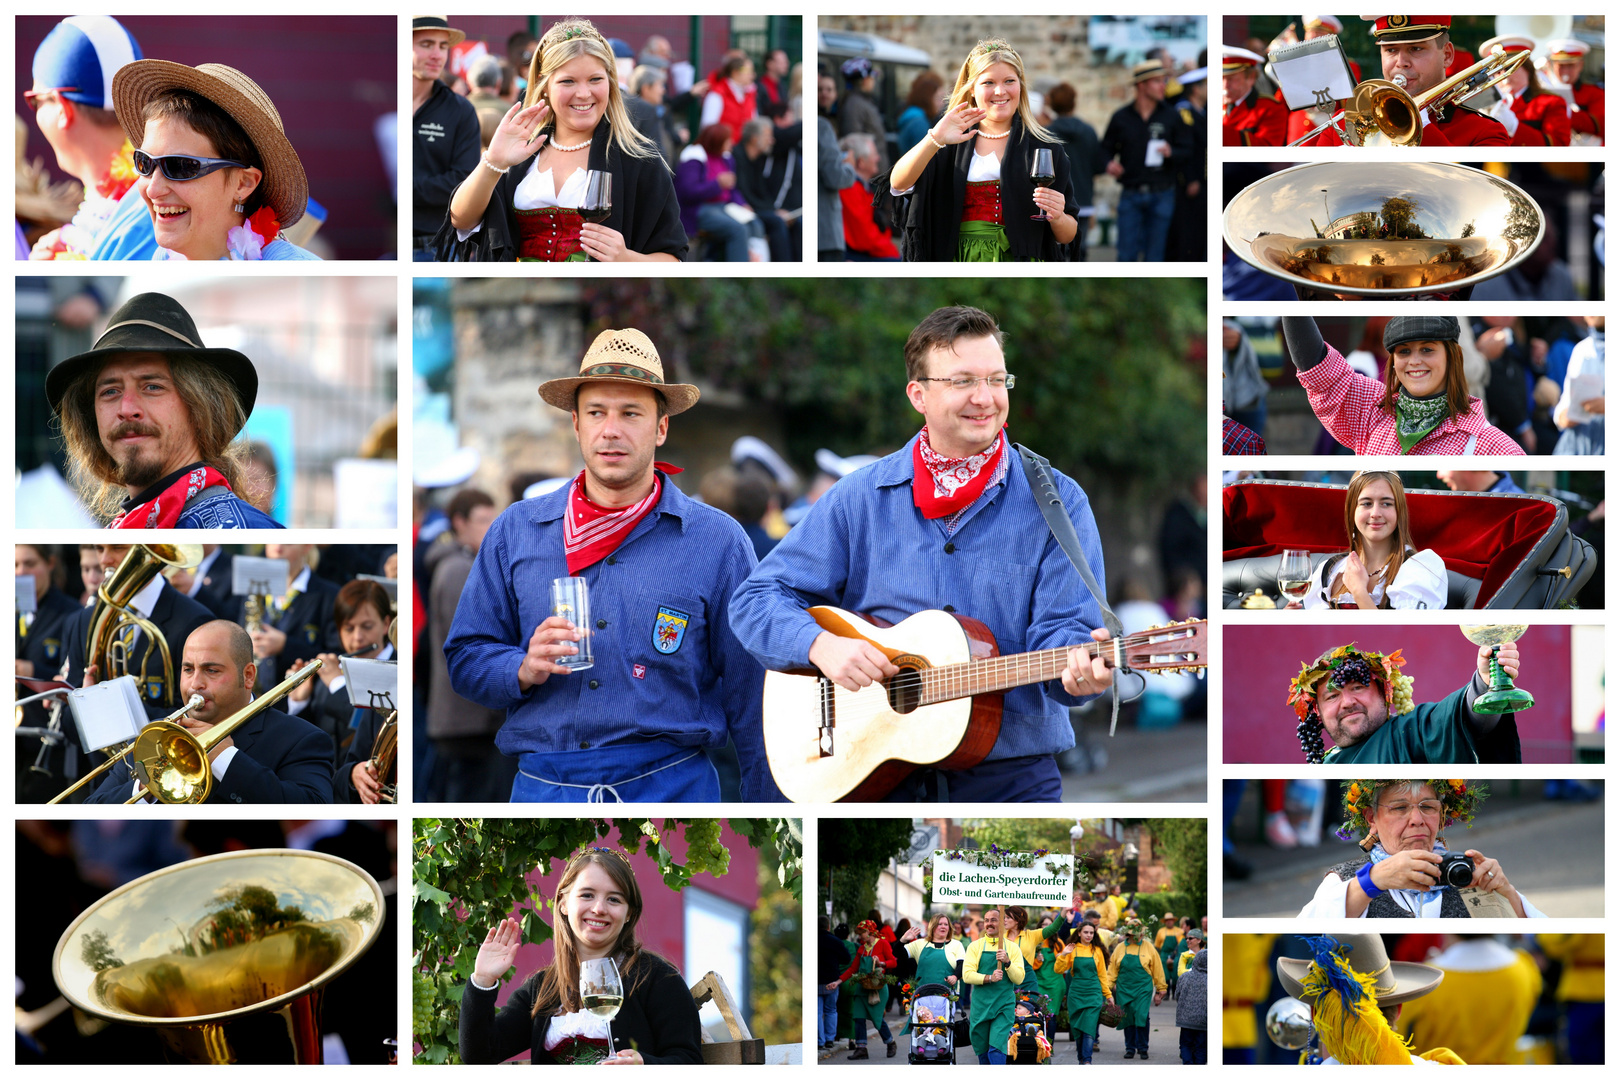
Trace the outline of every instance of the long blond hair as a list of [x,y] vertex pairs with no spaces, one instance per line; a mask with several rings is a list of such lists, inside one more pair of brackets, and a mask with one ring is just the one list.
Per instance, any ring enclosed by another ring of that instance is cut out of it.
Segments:
[[[627,113],[618,81],[616,62],[612,49],[603,35],[586,19],[569,19],[554,24],[541,38],[531,60],[524,103],[526,108],[534,104],[558,68],[582,56],[588,56],[602,64],[607,75],[610,88],[606,112],[614,145],[628,156],[643,158],[662,157],[656,145],[636,130]],[[556,113],[553,106],[551,118],[542,128],[543,132],[555,133]]]
[[1016,71],[1020,85],[1020,96],[1017,113],[1029,134],[1043,141],[1056,143],[1060,141],[1034,118],[1030,104],[1028,83],[1022,59],[1009,43],[1001,39],[985,39],[978,43],[961,65],[946,111],[964,102],[972,101],[975,82],[984,70],[996,63],[1006,63]]

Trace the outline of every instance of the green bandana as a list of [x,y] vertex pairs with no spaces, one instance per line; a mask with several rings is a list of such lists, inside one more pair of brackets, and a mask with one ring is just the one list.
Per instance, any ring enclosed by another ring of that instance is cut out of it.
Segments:
[[1397,393],[1396,407],[1397,435],[1403,454],[1410,453],[1415,445],[1441,425],[1449,414],[1447,397],[1445,391],[1423,398],[1414,398],[1402,388]]

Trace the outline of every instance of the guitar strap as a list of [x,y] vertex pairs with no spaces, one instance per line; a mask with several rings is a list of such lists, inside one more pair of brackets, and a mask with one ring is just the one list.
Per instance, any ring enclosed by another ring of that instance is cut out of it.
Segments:
[[[1049,469],[1049,461],[1021,444],[1015,444],[1036,502],[1053,536],[1079,574],[1091,595],[1100,608],[1105,628],[1116,641],[1124,637],[1123,624],[1109,606],[1093,574]],[[1118,683],[1123,665],[1117,663],[1114,672],[1114,687],[1110,733],[1111,737],[1116,727],[1121,694]]]

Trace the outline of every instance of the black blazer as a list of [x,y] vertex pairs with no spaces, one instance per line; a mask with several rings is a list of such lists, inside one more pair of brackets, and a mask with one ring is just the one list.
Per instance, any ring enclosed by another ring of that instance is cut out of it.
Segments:
[[[587,168],[612,173],[612,208],[604,224],[622,234],[627,248],[640,254],[668,253],[680,261],[686,258],[688,246],[670,169],[660,153],[644,159],[626,155],[614,144],[609,123],[604,116],[594,131]],[[439,261],[516,261],[519,248],[514,198],[518,184],[527,173],[534,155],[544,147],[536,147],[534,153],[503,175],[496,184],[483,217],[481,229],[464,241],[459,241],[448,212],[431,248]]]
[[[700,1025],[697,1007],[680,972],[666,960],[644,951],[631,971],[622,972],[627,988],[624,1004],[611,1026],[615,1050],[636,1049],[648,1064],[702,1063]],[[498,1013],[494,1006],[500,987],[483,991],[468,981],[464,988],[460,1012],[459,1049],[466,1064],[499,1064],[529,1047],[533,1064],[555,1064],[544,1043],[551,1016],[530,1017],[541,975],[539,971],[518,988]]]
[[16,648],[16,658],[31,661],[34,666],[34,678],[53,679],[61,669],[66,655],[64,632],[68,623],[80,610],[80,606],[71,598],[52,586],[38,603],[34,619],[25,637],[19,631]]
[[[338,653],[342,652],[333,610],[339,588],[312,571],[306,588],[278,618],[268,623],[288,636],[280,655],[261,661],[258,684],[260,689],[268,689],[283,680],[294,661],[312,659],[322,653]],[[245,626],[245,596],[233,596],[233,621]]]
[[[1003,222],[1009,244],[1008,261],[1068,261],[1067,245],[1059,245],[1047,222],[1029,220],[1037,210],[1033,197],[1034,186],[1029,173],[1035,148],[1052,149],[1055,179],[1052,190],[1063,193],[1065,212],[1073,217],[1078,209],[1071,182],[1069,161],[1062,142],[1047,143],[1027,136],[1022,120],[1015,116],[1003,160],[1001,187]],[[968,169],[973,157],[974,138],[940,151],[929,161],[910,196],[903,237],[903,254],[906,261],[954,261],[957,256],[957,241],[966,195]]]
[[[205,606],[180,593],[165,581],[149,619],[164,635],[175,670],[168,674],[178,683],[185,642],[191,632],[216,618]],[[87,639],[93,608],[82,608],[68,620],[64,628],[69,666],[67,681],[76,687],[82,687],[86,661]],[[155,653],[148,664],[146,681],[139,688],[143,702],[154,716],[161,716],[170,710],[163,707],[165,693],[171,685],[161,668],[161,653]],[[138,636],[128,670],[139,677],[141,663],[153,646],[148,634],[142,632]],[[177,684],[174,689],[174,700],[181,701]],[[107,672],[100,672],[101,679],[106,680]]]
[[[232,734],[232,742],[238,751],[228,765],[224,778],[214,782],[206,803],[264,804],[281,803],[330,803],[333,752],[329,737],[311,724],[271,708],[255,716]],[[111,769],[86,802],[121,805],[130,798],[135,777],[126,760]]]
[[[360,803],[360,799],[353,785],[352,772],[356,765],[371,758],[377,735],[387,715],[377,710],[362,709],[360,724],[347,748],[342,754],[334,779],[334,802]],[[395,776],[398,776],[399,758],[396,752]]]
[[208,572],[193,598],[214,613],[216,618],[232,619],[238,599],[231,594],[233,556],[231,552],[220,550],[210,566]]

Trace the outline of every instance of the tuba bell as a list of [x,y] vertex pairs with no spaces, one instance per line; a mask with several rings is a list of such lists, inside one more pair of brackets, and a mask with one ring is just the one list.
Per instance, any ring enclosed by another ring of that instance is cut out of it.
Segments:
[[383,890],[367,871],[342,859],[312,851],[261,849],[223,853],[180,863],[136,879],[106,895],[73,921],[58,941],[53,958],[53,976],[64,997],[78,1009],[104,1021],[153,1029],[174,1056],[195,1063],[322,1063],[320,1004],[323,990],[376,942],[385,914]]
[[[134,598],[161,572],[168,567],[190,569],[201,564],[204,549],[198,544],[139,544],[132,546],[119,565],[98,589],[86,639],[86,666],[97,665],[99,680],[106,681],[128,674],[135,674],[144,700],[149,666],[155,649],[161,660],[164,691],[161,703],[171,707],[179,703],[174,682],[176,673],[169,643],[157,626],[131,607]],[[122,639],[126,633],[137,628],[149,637],[151,644],[143,656],[137,673],[129,670],[129,656]]]

